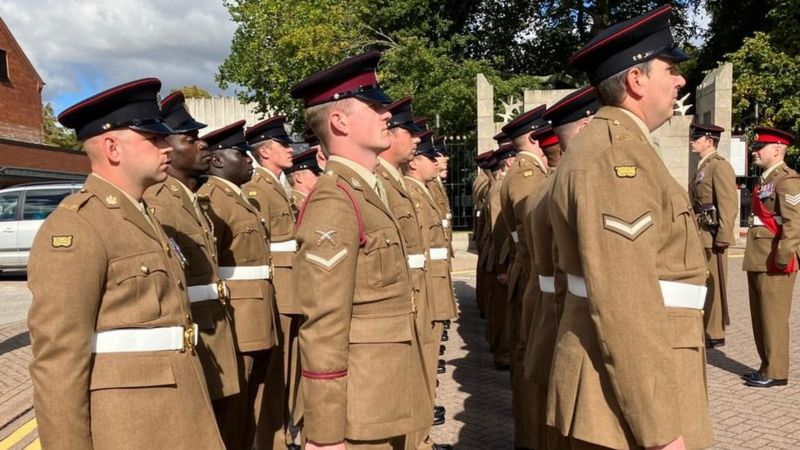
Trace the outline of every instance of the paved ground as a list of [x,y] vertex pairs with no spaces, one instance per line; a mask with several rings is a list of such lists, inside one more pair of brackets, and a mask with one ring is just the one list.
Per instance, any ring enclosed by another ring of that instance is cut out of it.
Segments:
[[[753,346],[745,280],[740,257],[732,257],[730,261],[729,293],[732,324],[728,331],[728,346],[708,352],[709,393],[716,436],[715,449],[800,449],[800,362],[800,318],[795,308],[791,318],[793,341],[792,350],[793,364],[788,387],[762,390],[744,387],[738,375],[757,366],[757,355]],[[437,442],[452,443],[460,450],[512,449],[512,426],[508,372],[494,371],[487,345],[483,338],[483,324],[474,305],[474,255],[460,252],[454,264],[454,283],[460,306],[460,317],[452,326],[446,352],[448,373],[440,376],[439,403],[447,408],[447,421],[443,426],[435,427],[433,437]],[[27,368],[30,359],[29,340],[24,322],[25,312],[30,298],[24,286],[24,276],[9,276],[4,274],[0,280],[0,449],[38,449]],[[795,297],[800,297],[800,287],[795,288]]]

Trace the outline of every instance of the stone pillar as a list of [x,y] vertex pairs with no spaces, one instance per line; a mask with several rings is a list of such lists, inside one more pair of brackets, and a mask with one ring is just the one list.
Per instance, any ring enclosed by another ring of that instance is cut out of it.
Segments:
[[495,142],[492,138],[496,134],[496,130],[494,120],[494,96],[493,87],[482,73],[478,73],[476,82],[477,90],[477,135],[478,141],[477,150],[478,154],[492,150],[496,147]]

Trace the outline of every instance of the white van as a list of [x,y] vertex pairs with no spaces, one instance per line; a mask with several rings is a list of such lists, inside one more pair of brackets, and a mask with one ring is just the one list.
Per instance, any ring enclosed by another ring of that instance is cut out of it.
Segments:
[[59,203],[68,195],[81,189],[83,184],[79,182],[52,182],[48,183],[22,184],[0,190],[0,270],[27,268],[30,249],[34,238],[45,218],[56,209]]

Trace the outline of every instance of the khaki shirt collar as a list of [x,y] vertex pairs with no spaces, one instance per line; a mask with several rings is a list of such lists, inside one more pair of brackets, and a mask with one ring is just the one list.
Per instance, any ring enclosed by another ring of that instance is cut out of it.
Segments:
[[427,187],[426,184],[419,180],[415,178],[406,175],[405,179],[411,181],[415,183],[421,188],[423,192],[425,192],[430,200],[435,203],[435,202],[432,195],[430,191]]
[[352,170],[366,182],[371,189],[375,190],[378,180],[374,173],[354,161],[335,155],[331,155],[328,161],[333,161],[341,164]]
[[783,165],[785,163],[782,161],[777,164],[764,171],[761,176],[761,181],[766,181],[771,174],[777,169]]
[[213,175],[208,178],[213,178],[217,180],[231,188],[236,194],[241,196],[242,192],[240,187],[231,182],[230,181],[218,176],[213,176]]
[[716,151],[713,151],[701,159],[697,166],[698,169],[702,166],[704,162],[717,153]]

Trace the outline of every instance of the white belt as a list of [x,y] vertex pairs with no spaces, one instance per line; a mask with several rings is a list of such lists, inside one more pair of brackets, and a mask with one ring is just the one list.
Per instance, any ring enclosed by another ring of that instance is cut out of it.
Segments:
[[442,222],[442,227],[446,229],[449,228],[449,223],[450,223],[448,219],[443,219]]
[[476,217],[480,217],[481,215],[481,211],[477,211],[476,213]]
[[[694,309],[703,309],[705,303],[707,287],[678,282],[659,280],[661,291],[665,307],[689,308]],[[586,298],[587,294],[585,279],[579,276],[568,274],[568,289],[574,296]]]
[[449,212],[447,212],[445,217],[447,218],[445,219],[449,219],[448,220],[452,218],[452,214]]
[[216,283],[209,283],[211,284],[201,285],[189,286],[187,290],[190,303],[203,302],[201,301],[217,300],[219,297],[218,287]]
[[297,243],[295,239],[279,242],[274,242],[270,243],[270,251],[273,252],[292,252],[292,253],[297,251]]
[[512,233],[511,231],[511,236],[514,243],[519,243],[519,236],[517,231],[513,231]]
[[540,290],[544,293],[555,294],[555,276],[541,276],[540,274],[539,278]]
[[429,253],[431,260],[444,260],[448,259],[449,252],[449,248],[430,248]]
[[[761,219],[756,215],[754,215],[753,218],[753,222],[752,226],[765,226],[765,225]],[[774,216],[775,221],[778,225],[782,225],[782,216]]]
[[426,258],[424,254],[413,254],[407,256],[408,265],[410,269],[419,269],[424,268]]
[[219,275],[224,280],[269,280],[271,277],[271,270],[270,266],[265,265],[263,266],[227,266],[219,267]]
[[182,326],[134,329],[118,329],[98,332],[93,335],[92,353],[142,352],[159,351],[186,350],[187,339],[191,342],[191,346],[197,345],[199,333],[197,324],[192,324],[192,328],[186,329]]

